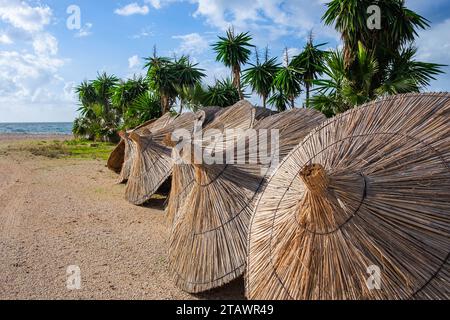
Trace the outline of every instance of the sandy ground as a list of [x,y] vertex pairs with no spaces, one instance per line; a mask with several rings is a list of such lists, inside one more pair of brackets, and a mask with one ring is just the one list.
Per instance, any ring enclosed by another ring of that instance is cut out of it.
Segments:
[[[190,295],[175,287],[169,274],[167,258],[168,244],[168,231],[160,202],[143,207],[132,206],[123,199],[124,185],[114,185],[115,175],[106,168],[103,160],[52,159],[34,156],[25,151],[13,151],[15,145],[30,137],[0,135],[0,299],[243,299],[243,283],[242,278],[223,288],[200,295]],[[81,290],[67,290],[67,268],[71,265],[79,266],[81,273]],[[32,139],[65,139],[60,136],[39,136]]]

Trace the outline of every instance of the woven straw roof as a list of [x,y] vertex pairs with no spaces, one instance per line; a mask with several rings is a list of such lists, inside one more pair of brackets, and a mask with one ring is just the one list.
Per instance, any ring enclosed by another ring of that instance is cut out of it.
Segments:
[[[184,186],[185,195],[178,190],[176,195],[170,199],[171,215],[175,217],[170,238],[169,261],[177,286],[188,292],[202,292],[222,285],[242,275],[245,269],[247,228],[252,210],[252,204],[264,178],[261,164],[243,164],[239,165],[215,164],[189,165],[175,165],[173,185]],[[242,129],[254,128],[263,129],[279,129],[283,153],[288,147],[297,145],[306,134],[325,119],[322,115],[316,111],[298,109],[264,119],[257,123],[254,118],[260,110],[254,108],[247,102],[242,102],[214,122],[208,127],[224,129],[238,127]],[[254,115],[246,119],[241,114],[250,111]],[[182,196],[181,201],[176,201],[177,194]],[[250,120],[244,124],[243,119]]]
[[[170,123],[174,118],[168,113],[157,119],[153,119],[148,121],[141,125],[133,129],[126,132],[119,132],[120,137],[120,141],[116,147],[112,152],[109,158],[107,163],[107,167],[111,170],[119,174],[118,183],[122,183],[127,180],[131,169],[131,157],[134,151],[134,146],[132,142],[129,138],[129,134],[132,132],[141,132],[145,130],[155,131],[159,130]],[[133,148],[133,150],[129,149]]]
[[210,122],[221,109],[217,107],[210,107],[201,110],[195,113],[190,112],[181,114],[169,124],[159,130],[155,131],[134,132],[129,136],[136,146],[136,151],[131,158],[132,164],[126,188],[125,196],[127,200],[136,205],[140,205],[148,201],[151,197],[168,178],[172,172],[173,163],[171,146],[166,145],[165,140],[169,136],[177,129],[185,129],[192,132],[197,121],[205,124]]
[[[260,120],[271,113],[270,110],[259,108],[254,108],[247,100],[242,100],[234,105],[223,109],[217,114],[215,119],[203,128],[204,138],[205,142],[210,137],[205,133],[213,129],[223,132],[228,129],[241,129],[245,130],[254,127],[258,120]],[[171,224],[181,204],[185,202],[186,197],[189,196],[194,180],[194,168],[189,164],[179,163],[174,165],[172,175],[172,185],[167,210],[167,219],[170,225]]]
[[[408,299],[449,298],[450,202],[450,93],[400,95],[379,100],[347,112],[327,121],[317,128],[287,156],[267,182],[255,208],[248,236],[248,267],[246,279],[246,292],[249,299]],[[376,290],[376,276],[368,283],[369,271],[376,270],[375,265],[380,269],[381,290]]]

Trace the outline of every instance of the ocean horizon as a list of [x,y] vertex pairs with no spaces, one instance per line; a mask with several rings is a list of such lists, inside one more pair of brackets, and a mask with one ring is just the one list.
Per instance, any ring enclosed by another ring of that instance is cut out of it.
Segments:
[[0,121],[0,134],[31,134],[29,135],[37,134],[59,134],[63,135],[72,133],[73,122],[22,122],[24,123],[16,122],[7,122],[1,123]]

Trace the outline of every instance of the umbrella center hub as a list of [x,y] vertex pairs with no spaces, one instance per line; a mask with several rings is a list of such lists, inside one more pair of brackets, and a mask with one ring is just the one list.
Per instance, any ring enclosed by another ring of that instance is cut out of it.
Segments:
[[312,164],[304,167],[300,172],[300,176],[304,183],[311,192],[317,193],[321,193],[325,192],[329,185],[329,179],[326,172],[324,168],[321,164]]
[[336,172],[330,175],[321,164],[312,164],[304,167],[299,174],[305,186],[305,192],[302,199],[299,203],[298,210],[298,222],[304,230],[316,234],[329,234],[338,230],[355,216],[365,199],[367,187],[365,175],[348,172]]

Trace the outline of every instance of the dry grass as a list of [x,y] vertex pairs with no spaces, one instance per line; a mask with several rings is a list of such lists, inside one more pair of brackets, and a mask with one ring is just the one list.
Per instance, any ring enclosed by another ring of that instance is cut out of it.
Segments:
[[114,147],[111,143],[95,143],[85,140],[75,139],[73,140],[68,140],[62,141],[58,140],[48,141],[26,141],[18,143],[4,152],[21,151],[28,152],[35,156],[38,156],[57,159],[62,158],[96,159],[107,160]]

